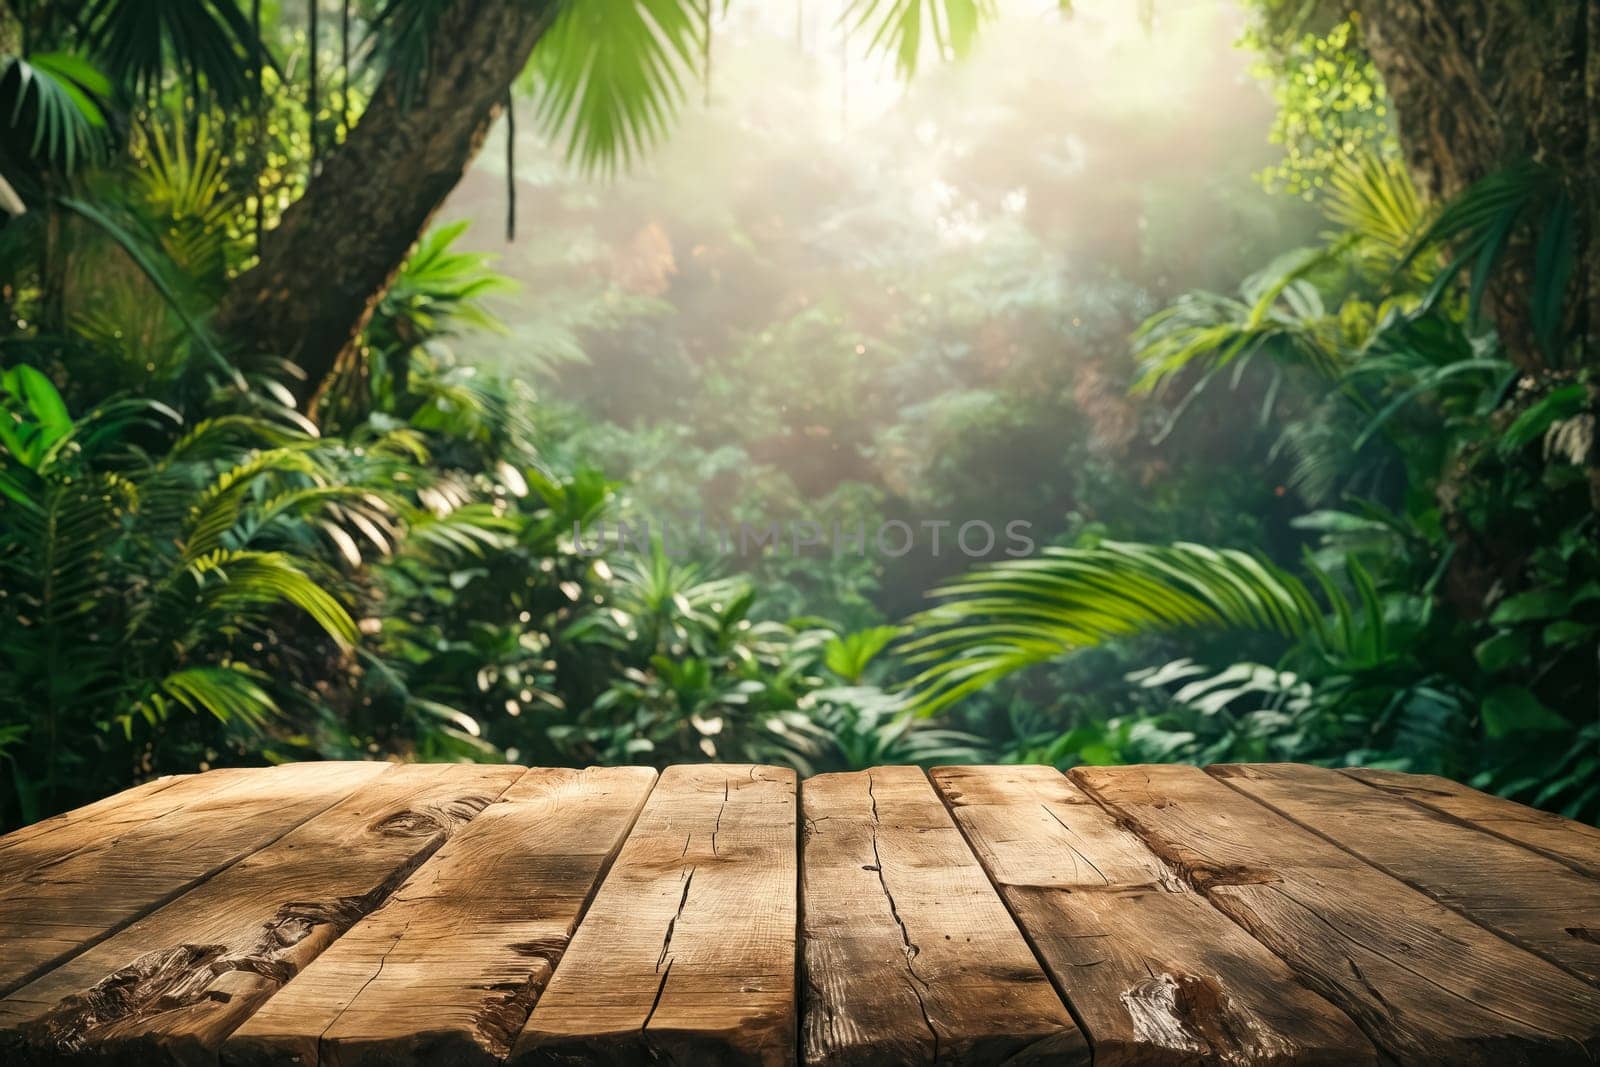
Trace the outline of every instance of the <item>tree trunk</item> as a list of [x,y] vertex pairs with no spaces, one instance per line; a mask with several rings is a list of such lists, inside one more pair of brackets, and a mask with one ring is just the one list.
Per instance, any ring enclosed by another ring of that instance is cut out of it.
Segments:
[[[1488,174],[1527,158],[1551,167],[1565,179],[1579,209],[1580,242],[1572,292],[1576,334],[1584,344],[1584,363],[1597,359],[1594,331],[1600,324],[1600,269],[1596,231],[1600,226],[1600,17],[1600,4],[1587,0],[1358,0],[1365,43],[1395,105],[1401,143],[1418,186],[1435,199],[1451,199]],[[1510,357],[1526,370],[1537,371],[1545,364],[1529,327],[1527,279],[1508,278],[1490,305]]]
[[378,301],[414,244],[479,149],[513,82],[556,11],[555,0],[455,0],[440,16],[431,33],[427,73],[408,100],[402,100],[399,74],[390,72],[345,142],[327,153],[305,194],[286,211],[279,226],[264,235],[259,263],[237,279],[224,298],[215,319],[216,329],[246,355],[285,357],[300,366],[305,380],[290,384],[303,406],[312,398],[342,353],[354,346]]
[[[1600,410],[1600,0],[1355,0],[1367,48],[1395,105],[1401,143],[1410,168],[1422,189],[1435,198],[1451,198],[1485,175],[1527,158],[1552,168],[1563,180],[1576,206],[1577,250],[1567,301],[1572,350],[1564,364],[1588,377],[1588,390],[1596,410]],[[1550,369],[1531,328],[1532,246],[1512,247],[1506,266],[1484,296],[1509,358],[1540,387]],[[1592,427],[1588,476],[1593,507],[1600,511],[1600,436]]]

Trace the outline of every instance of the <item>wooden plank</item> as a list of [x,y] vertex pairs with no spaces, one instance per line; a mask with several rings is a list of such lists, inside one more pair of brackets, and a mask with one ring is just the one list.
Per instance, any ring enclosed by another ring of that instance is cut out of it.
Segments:
[[127,833],[188,808],[206,804],[245,780],[260,780],[275,768],[228,768],[201,774],[160,779],[112,795],[90,805],[19,830],[0,839],[0,897],[31,880],[36,871],[57,865],[80,852],[112,848]]
[[1089,1063],[1088,1046],[922,771],[913,767],[885,767],[863,772],[820,775],[802,785],[803,970],[808,995],[801,1030],[802,1055],[807,1064],[912,1063],[986,1064]]
[[1110,1065],[1247,1064],[1360,1064],[1376,1062],[1375,1049],[1345,1014],[1299,984],[1286,965],[1182,882],[1143,843],[1053,768],[1033,766],[935,768],[930,774],[956,820],[1088,1034],[1097,1067]]
[[380,902],[454,831],[496,798],[522,770],[509,767],[442,765],[394,765],[366,787],[203,884],[0,1001],[0,1045],[24,1057],[59,1057],[92,1048],[98,1057],[141,1063],[184,1063],[213,1060],[221,1040],[330,943]]
[[1218,765],[1208,769],[1213,776],[1517,944],[1591,982],[1600,982],[1600,881],[1580,874],[1567,866],[1395,796],[1377,791],[1332,769],[1289,764]]
[[657,775],[653,769],[626,768],[531,769],[411,876],[385,904],[355,925],[233,1034],[223,1047],[223,1063],[315,1065],[496,1064],[502,1060],[565,949],[582,912],[642,806]]
[[351,762],[217,771],[185,779],[159,791],[138,791],[122,805],[109,805],[7,850],[0,879],[0,971],[0,995],[10,993],[76,953],[99,942],[338,802],[358,787],[385,772],[387,764]]
[[32,849],[48,834],[92,820],[98,820],[103,824],[114,819],[120,809],[127,809],[155,794],[194,777],[193,775],[169,775],[150,780],[84,806],[52,816],[14,830],[0,837],[0,878],[4,878],[11,869],[13,857],[19,855],[18,850],[25,846]]
[[745,765],[674,766],[664,772],[551,981],[535,1006],[510,1060],[517,1063],[615,1063],[657,1058],[698,1065],[732,1063],[789,1064],[795,1055],[795,975],[797,868],[796,780],[790,769]]
[[1442,777],[1368,768],[1350,768],[1342,772],[1372,787],[1402,797],[1563,862],[1583,873],[1600,878],[1600,829],[1480,791]]
[[1216,905],[1291,965],[1307,984],[1345,1010],[1381,1049],[1403,1061],[1439,1064],[1525,1064],[1588,1063],[1600,1055],[1600,991],[1496,935],[1191,766],[1074,768],[1072,779],[1126,820],[1154,851],[1176,867]]

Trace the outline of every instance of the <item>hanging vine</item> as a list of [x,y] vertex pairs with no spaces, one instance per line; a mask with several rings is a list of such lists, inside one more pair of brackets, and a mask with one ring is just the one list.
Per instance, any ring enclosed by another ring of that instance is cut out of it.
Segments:
[[262,181],[267,171],[266,150],[267,124],[264,84],[264,46],[262,42],[262,0],[252,0],[251,11],[252,44],[251,49],[253,86],[255,91],[255,136],[254,140],[255,172],[253,179],[255,196],[254,209],[254,230],[255,248],[258,257],[264,228],[264,208],[265,192]]
[[308,73],[309,83],[307,105],[308,118],[309,176],[317,174],[318,154],[317,116],[319,107],[318,90],[319,77],[318,72],[319,0],[308,0]]
[[506,131],[506,188],[507,204],[506,227],[506,239],[509,243],[515,240],[516,226],[516,188],[515,165],[516,131],[514,96],[512,89],[508,88],[505,97]]
[[350,52],[350,32],[351,0],[342,0],[340,34],[343,138],[348,138],[353,125],[351,101],[352,95]]

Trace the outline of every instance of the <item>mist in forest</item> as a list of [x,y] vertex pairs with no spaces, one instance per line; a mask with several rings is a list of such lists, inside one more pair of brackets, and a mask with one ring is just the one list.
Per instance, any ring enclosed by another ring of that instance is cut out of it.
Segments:
[[[858,36],[844,46],[838,5],[735,4],[715,23],[709,78],[685,85],[679,116],[665,139],[614,175],[586,173],[564,161],[563,146],[536,135],[527,100],[513,156],[516,234],[507,241],[507,159],[504,121],[440,217],[474,221],[462,245],[487,252],[520,287],[493,302],[507,329],[458,342],[459,353],[530,384],[561,447],[629,484],[629,499],[645,514],[708,512],[717,522],[928,518],[1028,521],[1046,541],[1083,522],[1108,518],[1085,484],[1085,455],[1141,485],[1157,477],[1166,459],[1140,453],[1141,413],[1126,399],[1128,333],[1165,301],[1190,287],[1230,288],[1254,266],[1309,235],[1303,204],[1264,193],[1255,175],[1282,153],[1267,141],[1274,103],[1237,42],[1245,16],[1228,2],[1164,3],[1147,23],[1135,3],[1078,3],[1069,16],[1045,4],[1011,4],[961,61],[926,55],[908,80]],[[906,606],[962,560],[923,552],[870,565],[879,610]]]

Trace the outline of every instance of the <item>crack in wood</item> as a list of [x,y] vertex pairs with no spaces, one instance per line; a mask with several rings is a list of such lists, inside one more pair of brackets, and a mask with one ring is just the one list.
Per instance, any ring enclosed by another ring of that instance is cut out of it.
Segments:
[[[1074,873],[1076,873],[1077,861],[1081,859],[1097,874],[1106,885],[1110,885],[1111,881],[1099,867],[1090,858],[1069,842],[1063,842],[1074,857]],[[1071,836],[1076,837],[1076,833],[1045,803],[1041,803],[1040,807],[1065,831]]]
[[656,963],[655,969],[660,972],[663,962],[666,962],[677,921],[682,916],[687,900],[696,869],[692,866],[688,869],[687,876],[683,881],[681,897],[676,912],[667,925],[660,954]]
[[640,1039],[652,1058],[658,1058],[662,1056],[662,1051],[655,1048],[650,1039],[648,1031],[650,1024],[660,1005],[674,960],[668,961],[665,969],[662,973],[653,1001],[640,1027]]
[[[900,932],[908,977],[907,984],[916,999],[924,1023],[932,1038],[932,1063],[938,1063],[940,1039],[927,1008],[924,992],[930,988],[928,982],[917,973],[914,962],[920,950],[911,937],[887,882],[879,849],[878,834],[880,819],[871,770],[866,775],[872,821],[871,844],[874,860],[873,869],[886,899],[891,915]],[[916,987],[920,983],[922,990]]]
[[[395,950],[409,931],[412,924],[409,920],[396,935],[380,957],[374,970],[350,998],[346,1005],[346,1010],[354,1006],[361,996],[381,975],[389,957]],[[327,1051],[322,1045],[328,1033],[338,1021],[337,1015],[323,1030],[318,1036],[319,1055]]]
[[[1565,1036],[1531,1021],[1509,1014],[1473,997],[1441,984],[1395,957],[1367,944],[1296,898],[1279,885],[1268,884],[1264,887],[1275,892],[1339,935],[1343,939],[1360,947],[1427,984],[1432,988],[1508,1022],[1524,1026],[1560,1040],[1571,1040]],[[1265,929],[1254,929],[1251,923],[1225,906],[1228,898],[1224,896],[1218,903],[1219,908],[1269,947],[1273,947]],[[1344,953],[1364,986],[1378,999],[1381,1005],[1392,1012],[1396,1010],[1369,985],[1348,954]],[[1360,1013],[1353,1007],[1349,1009],[1358,1026],[1363,1023]],[[1316,979],[1315,975],[1302,971],[1300,976],[1310,984]]]
[[[123,1029],[149,1022],[153,1017],[211,1000],[228,1001],[212,993],[211,985],[227,972],[250,972],[280,988],[299,972],[300,963],[279,957],[308,937],[318,926],[330,926],[339,936],[385,901],[416,869],[437,852],[452,831],[484,809],[492,798],[481,794],[465,794],[436,805],[408,808],[375,821],[368,830],[379,835],[433,839],[391,870],[367,893],[335,897],[327,901],[285,902],[244,949],[231,949],[225,944],[183,944],[167,949],[147,952],[101,978],[86,990],[63,997],[55,1006],[21,1028],[25,1041],[36,1049],[81,1050],[112,1028]],[[246,870],[254,857],[238,867]]]
[[722,802],[718,810],[710,839],[711,848],[714,855],[719,855],[717,844],[717,838],[723,815],[729,799],[729,782],[724,779],[724,794]]

